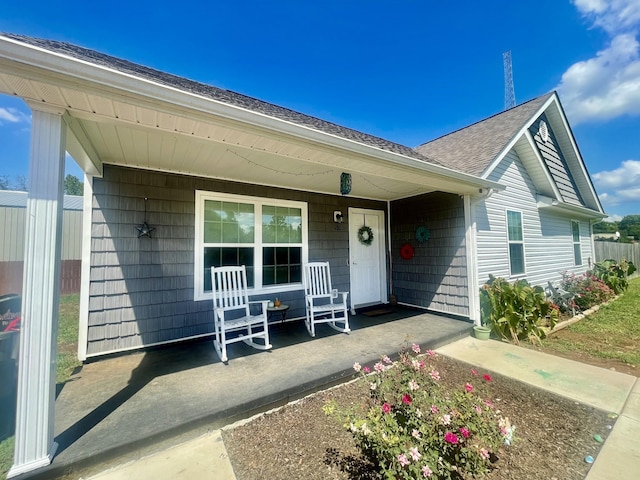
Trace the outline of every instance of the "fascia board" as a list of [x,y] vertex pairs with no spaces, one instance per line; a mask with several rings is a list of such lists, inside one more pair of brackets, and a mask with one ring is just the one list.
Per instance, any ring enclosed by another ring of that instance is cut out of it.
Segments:
[[483,178],[488,178],[489,176],[500,163],[520,138],[528,129],[531,125],[547,108],[554,100],[555,95],[552,95],[530,118],[512,139],[506,145],[489,166],[485,170],[481,176]]
[[435,175],[445,177],[478,188],[491,188],[500,190],[504,188],[501,184],[392,152],[303,126],[240,107],[164,85],[156,82],[82,60],[70,57],[38,47],[0,36],[0,56],[29,66],[36,75],[44,70],[53,72],[69,77],[73,77],[76,84],[99,84],[128,94],[152,99],[157,102],[165,103],[193,110],[290,136],[312,141],[318,144],[343,150],[412,168]]
[[588,208],[565,203],[549,197],[538,195],[537,198],[537,205],[538,209],[545,209],[556,210],[561,212],[579,216],[581,217],[593,219],[602,219],[608,216],[603,212],[599,212]]

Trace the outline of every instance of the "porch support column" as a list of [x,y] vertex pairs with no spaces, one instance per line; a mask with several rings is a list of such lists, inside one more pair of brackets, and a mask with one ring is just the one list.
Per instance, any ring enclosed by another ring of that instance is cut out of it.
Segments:
[[62,226],[63,190],[66,132],[66,126],[62,118],[63,110],[47,108],[43,105],[31,104],[32,113],[31,152],[27,208],[22,299],[22,312],[18,381],[14,464],[8,474],[9,478],[43,467],[51,463],[57,447],[54,441],[54,421],[56,366]]
[[479,293],[477,260],[477,246],[475,210],[476,203],[470,195],[464,195],[463,200],[464,205],[466,257],[469,313],[469,318],[477,325],[481,324]]

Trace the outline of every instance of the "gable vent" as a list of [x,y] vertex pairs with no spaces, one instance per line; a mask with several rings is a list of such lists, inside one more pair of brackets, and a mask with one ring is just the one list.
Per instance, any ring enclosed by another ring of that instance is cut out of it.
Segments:
[[538,132],[542,141],[546,143],[548,141],[549,137],[549,133],[547,125],[545,121],[541,121],[539,125],[539,130]]

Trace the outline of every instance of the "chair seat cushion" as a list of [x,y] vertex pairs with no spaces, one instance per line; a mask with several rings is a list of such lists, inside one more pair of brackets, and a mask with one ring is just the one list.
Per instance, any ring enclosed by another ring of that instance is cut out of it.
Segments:
[[338,310],[342,310],[347,308],[345,303],[327,303],[329,304],[315,305],[310,309],[317,312],[327,311]]

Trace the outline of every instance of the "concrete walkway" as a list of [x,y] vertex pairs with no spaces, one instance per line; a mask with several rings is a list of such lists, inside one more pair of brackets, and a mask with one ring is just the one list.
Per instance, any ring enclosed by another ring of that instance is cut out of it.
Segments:
[[[479,341],[470,336],[436,349],[438,353],[511,377],[534,386],[606,411],[616,413],[619,417],[587,476],[587,480],[611,480],[623,478],[637,478],[640,471],[640,451],[637,440],[640,436],[640,378],[584,364],[496,341]],[[235,478],[220,436],[219,430],[178,446],[94,476],[90,480],[111,480],[148,479],[159,480],[196,478],[222,480],[234,480]]]

